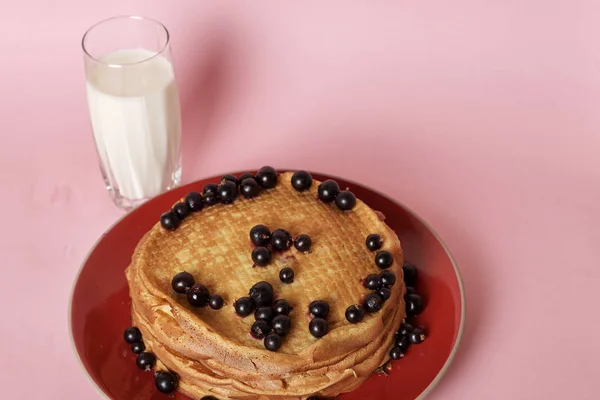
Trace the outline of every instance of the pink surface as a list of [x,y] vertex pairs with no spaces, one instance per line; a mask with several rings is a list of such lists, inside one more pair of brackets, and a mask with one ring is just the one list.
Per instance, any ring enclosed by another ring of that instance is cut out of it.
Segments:
[[447,242],[461,267],[467,291],[467,328],[455,365],[429,399],[599,399],[600,322],[598,315],[600,272],[600,5],[592,1],[491,1],[330,3],[299,6],[275,1],[248,6],[208,1],[153,2],[142,1],[48,2],[23,0],[4,7],[0,17],[2,72],[0,80],[0,146],[3,222],[0,245],[3,273],[0,299],[3,306],[0,352],[2,398],[91,399],[98,398],[72,354],[67,327],[67,307],[72,282],[82,260],[98,237],[122,214],[109,202],[100,179],[86,110],[80,37],[90,24],[114,14],[135,13],[158,18],[170,28],[183,108],[185,182],[229,170],[255,168],[264,164],[318,170],[363,182],[403,202],[430,222]]

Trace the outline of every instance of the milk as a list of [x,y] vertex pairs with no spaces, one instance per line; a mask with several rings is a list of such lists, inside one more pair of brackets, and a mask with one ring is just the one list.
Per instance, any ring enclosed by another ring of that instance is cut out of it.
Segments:
[[[168,59],[149,51],[141,49],[128,49],[112,52],[100,58],[101,63],[94,63],[87,68],[87,94],[90,116],[95,140],[105,176],[111,189],[119,196],[134,200],[152,197],[178,184],[180,177],[180,148],[181,126],[179,100],[172,65]],[[104,64],[114,64],[113,68]]]

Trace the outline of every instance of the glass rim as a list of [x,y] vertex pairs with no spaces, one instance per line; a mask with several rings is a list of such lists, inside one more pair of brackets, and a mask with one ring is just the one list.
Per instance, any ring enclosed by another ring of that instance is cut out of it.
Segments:
[[[95,62],[113,68],[120,68],[132,65],[135,65],[143,63],[153,59],[165,53],[169,47],[170,41],[170,33],[164,24],[157,20],[150,18],[137,15],[118,15],[104,19],[97,22],[88,28],[81,39],[81,46],[85,55]],[[166,35],[166,38],[162,47],[154,54],[142,60],[128,63],[117,64],[113,63],[107,63],[92,55],[86,48],[86,39],[91,32],[96,28],[108,22],[122,19],[126,19],[142,21],[147,21],[155,24],[163,29]]]

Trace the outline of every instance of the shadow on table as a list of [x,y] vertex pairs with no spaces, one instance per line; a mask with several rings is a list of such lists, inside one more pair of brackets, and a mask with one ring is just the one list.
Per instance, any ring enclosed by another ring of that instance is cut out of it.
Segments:
[[[181,106],[182,116],[183,144],[184,148],[200,149],[202,144],[207,142],[216,130],[215,124],[220,121],[228,101],[228,86],[232,79],[232,68],[235,49],[231,46],[231,37],[227,31],[222,29],[203,33],[202,48],[198,50],[191,48],[186,49],[189,53],[186,63],[191,65],[191,72],[181,84],[186,86],[181,88],[182,102]],[[187,170],[188,165],[184,165],[184,171]],[[189,163],[184,157],[184,163]]]

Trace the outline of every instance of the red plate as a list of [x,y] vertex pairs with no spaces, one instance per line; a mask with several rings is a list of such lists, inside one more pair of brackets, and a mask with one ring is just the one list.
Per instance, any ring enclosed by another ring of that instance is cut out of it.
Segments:
[[[180,198],[190,191],[199,191],[205,183],[218,182],[218,177],[186,185],[163,194],[142,205],[125,216],[101,237],[85,261],[75,282],[70,305],[70,327],[75,349],[83,366],[101,392],[114,400],[149,399],[169,399],[155,390],[151,373],[145,373],[136,367],[135,358],[122,336],[124,329],[130,325],[130,303],[124,271],[130,262],[136,243],[159,220],[159,216]],[[461,338],[464,325],[465,302],[463,287],[458,270],[449,252],[434,231],[421,219],[405,207],[361,185],[336,178],[341,187],[349,187],[357,196],[371,207],[384,213],[388,224],[397,232],[405,252],[406,259],[417,266],[419,273],[418,291],[426,301],[426,308],[416,321],[427,328],[428,336],[425,342],[411,347],[404,358],[394,362],[390,376],[374,376],[353,392],[340,396],[341,400],[393,399],[398,400],[410,400],[424,396],[437,383],[451,363]],[[174,398],[181,400],[189,398],[178,393]],[[313,175],[320,180],[330,178],[319,174]]]

